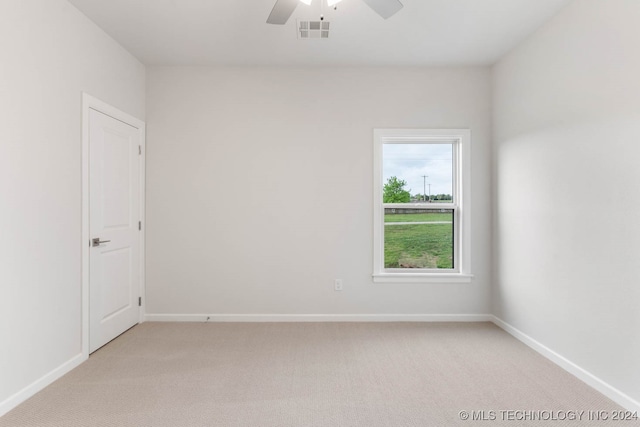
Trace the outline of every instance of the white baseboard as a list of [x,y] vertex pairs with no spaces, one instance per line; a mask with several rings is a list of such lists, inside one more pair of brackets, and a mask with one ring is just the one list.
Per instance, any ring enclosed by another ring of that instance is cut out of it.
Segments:
[[84,362],[88,358],[82,354],[78,354],[71,359],[45,375],[11,396],[0,403],[0,417],[7,413],[52,383]]
[[640,413],[640,403],[624,393],[582,368],[514,327],[495,316],[491,316],[493,323],[510,334],[514,337],[556,364],[593,388],[629,411],[634,411]]
[[147,314],[144,321],[157,322],[279,322],[489,322],[493,321],[493,316],[488,314]]

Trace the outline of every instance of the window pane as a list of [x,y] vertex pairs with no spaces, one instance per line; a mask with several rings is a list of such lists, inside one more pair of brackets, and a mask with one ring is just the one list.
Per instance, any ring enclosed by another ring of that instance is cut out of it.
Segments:
[[426,201],[448,203],[452,201],[453,191],[453,144],[435,144],[423,143],[419,144],[383,144],[383,203],[404,203]]
[[415,268],[448,269],[454,268],[454,209],[411,209],[385,208],[384,247],[384,268]]

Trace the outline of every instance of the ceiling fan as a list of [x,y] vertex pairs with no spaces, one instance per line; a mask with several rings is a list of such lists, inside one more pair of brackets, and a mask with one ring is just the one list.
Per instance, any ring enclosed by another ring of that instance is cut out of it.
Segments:
[[[300,1],[308,5],[313,1],[311,0],[277,0],[267,20],[267,23],[272,24],[281,25],[285,24],[294,11]],[[384,19],[389,18],[401,9],[404,5],[398,0],[362,0]],[[327,0],[328,7],[335,6],[340,0]]]

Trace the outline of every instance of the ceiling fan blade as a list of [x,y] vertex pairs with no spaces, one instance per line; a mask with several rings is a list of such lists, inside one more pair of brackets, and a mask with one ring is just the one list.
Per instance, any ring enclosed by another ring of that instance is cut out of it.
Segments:
[[285,24],[294,11],[299,1],[300,0],[277,0],[267,20],[267,23],[272,24],[281,25]]
[[398,0],[362,0],[370,7],[383,18],[386,19],[390,17],[403,8],[403,4]]

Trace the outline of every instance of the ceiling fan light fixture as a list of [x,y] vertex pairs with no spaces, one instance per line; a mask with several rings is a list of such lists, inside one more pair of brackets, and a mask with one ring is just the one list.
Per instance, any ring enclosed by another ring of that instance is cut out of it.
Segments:
[[[288,20],[295,10],[300,1],[310,6],[313,0],[276,0],[273,8],[267,20],[268,24],[285,25]],[[388,19],[404,7],[400,0],[361,0],[366,4],[384,19]],[[327,0],[327,4],[335,9],[337,3],[341,0]],[[321,21],[324,18],[321,14]],[[321,0],[321,6],[323,4]]]

